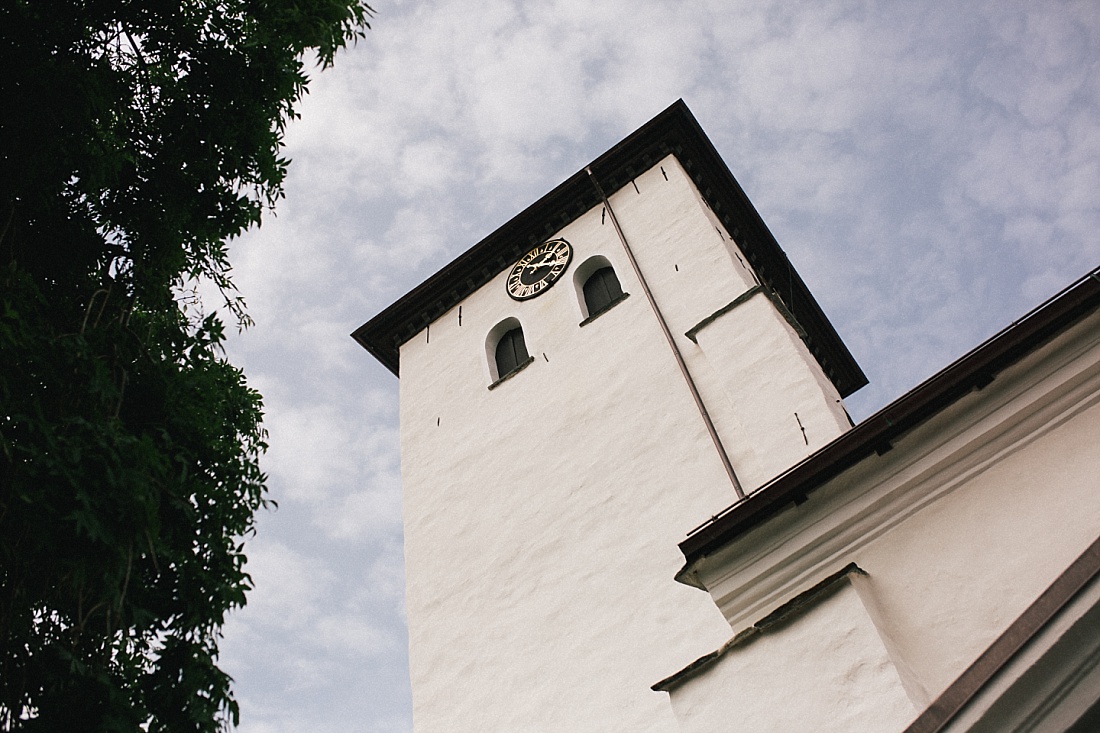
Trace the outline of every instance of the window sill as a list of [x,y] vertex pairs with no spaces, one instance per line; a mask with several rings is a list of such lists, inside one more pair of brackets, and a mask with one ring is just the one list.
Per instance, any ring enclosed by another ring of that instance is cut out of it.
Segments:
[[493,390],[502,383],[510,379],[524,369],[534,361],[534,356],[529,356],[527,360],[519,364],[507,373],[488,386],[488,390]]
[[624,293],[612,300],[600,310],[595,313],[590,315],[581,322],[578,326],[582,327],[590,323],[629,297],[629,293]]

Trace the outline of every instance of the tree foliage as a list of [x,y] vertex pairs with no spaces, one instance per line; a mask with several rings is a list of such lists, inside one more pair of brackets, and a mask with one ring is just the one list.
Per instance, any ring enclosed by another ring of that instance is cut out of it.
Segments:
[[242,543],[266,498],[258,457],[265,448],[260,398],[222,354],[223,325],[216,315],[186,309],[189,285],[198,277],[218,285],[235,319],[248,320],[231,283],[226,241],[259,222],[261,213],[280,197],[288,161],[279,154],[284,126],[305,90],[307,56],[329,66],[338,50],[364,32],[371,10],[362,0],[3,0],[0,11],[0,731],[211,731],[237,719],[228,677],[216,665],[219,630],[229,609],[243,605],[249,584]]

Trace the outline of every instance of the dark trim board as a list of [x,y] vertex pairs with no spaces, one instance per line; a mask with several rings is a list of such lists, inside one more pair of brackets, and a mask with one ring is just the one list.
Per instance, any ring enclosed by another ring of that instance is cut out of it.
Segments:
[[1100,574],[1100,539],[1097,539],[1022,614],[942,693],[902,733],[938,733],[946,729],[974,698],[1035,638]]
[[[807,346],[842,396],[847,396],[867,383],[866,377],[682,99],[678,101],[591,163],[589,167],[606,192],[618,191],[669,154],[674,154],[751,264],[762,282],[775,292],[803,329]],[[600,203],[600,198],[583,168],[575,174],[354,332],[351,336],[392,372],[399,375],[399,346],[509,266],[533,245],[541,242]]]

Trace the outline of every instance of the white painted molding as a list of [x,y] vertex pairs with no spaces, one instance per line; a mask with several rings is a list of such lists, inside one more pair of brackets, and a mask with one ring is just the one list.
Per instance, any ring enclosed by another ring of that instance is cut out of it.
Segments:
[[971,479],[1100,401],[1100,345],[1094,316],[1002,373],[980,392],[969,395],[900,438],[886,455],[869,457],[810,494],[808,502],[784,511],[697,563],[698,576],[734,629],[769,612],[812,585],[818,579],[853,560],[859,550],[949,494]]

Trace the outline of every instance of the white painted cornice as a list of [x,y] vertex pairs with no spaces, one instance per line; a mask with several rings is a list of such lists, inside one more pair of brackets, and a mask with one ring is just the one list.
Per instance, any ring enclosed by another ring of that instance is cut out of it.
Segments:
[[1100,316],[1092,315],[1002,372],[986,388],[971,393],[896,440],[891,451],[869,457],[810,493],[808,501],[783,511],[696,563],[696,574],[734,629],[776,608],[855,559],[859,550],[946,496],[971,479],[1100,401]]

